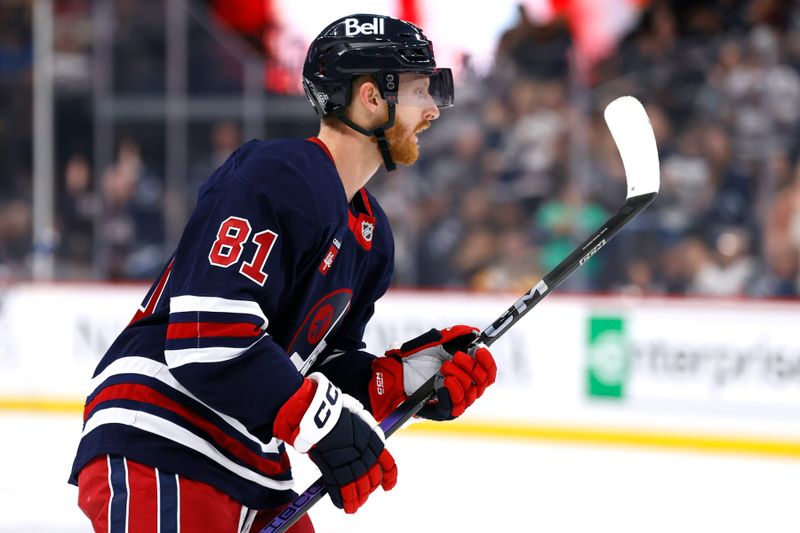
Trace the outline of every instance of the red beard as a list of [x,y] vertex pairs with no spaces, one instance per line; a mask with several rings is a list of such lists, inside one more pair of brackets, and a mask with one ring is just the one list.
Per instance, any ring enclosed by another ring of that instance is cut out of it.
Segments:
[[[414,133],[427,129],[430,125],[430,121],[423,121],[413,130],[406,124],[397,119],[394,125],[386,131],[386,138],[389,143],[391,156],[396,164],[410,165],[417,161],[419,157],[419,148],[414,138]],[[377,141],[372,137],[373,142]]]

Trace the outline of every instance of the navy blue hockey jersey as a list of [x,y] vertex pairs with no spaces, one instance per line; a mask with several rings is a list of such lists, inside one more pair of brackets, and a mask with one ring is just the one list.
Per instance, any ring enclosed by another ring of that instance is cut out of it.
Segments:
[[98,454],[116,454],[216,486],[250,508],[271,508],[290,499],[291,475],[283,443],[272,437],[272,424],[277,411],[302,383],[302,375],[319,370],[347,392],[369,406],[367,389],[373,356],[361,351],[364,328],[373,312],[373,303],[388,289],[393,267],[393,240],[385,214],[373,197],[362,188],[350,204],[329,152],[318,139],[251,141],[235,152],[200,188],[197,204],[172,258],[151,288],[138,312],[105,354],[95,371],[84,411],[84,428],[70,479],[73,484],[81,467]]

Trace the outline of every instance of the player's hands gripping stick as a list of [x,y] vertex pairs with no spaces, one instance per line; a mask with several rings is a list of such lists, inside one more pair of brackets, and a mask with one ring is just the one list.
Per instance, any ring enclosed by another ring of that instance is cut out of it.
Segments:
[[394,459],[385,446],[384,435],[378,424],[356,399],[343,393],[322,374],[314,373],[307,377],[300,388],[284,405],[279,411],[273,426],[273,432],[276,437],[288,443],[301,453],[307,453],[319,468],[331,499],[335,506],[350,514],[355,513],[367,500],[370,494],[380,486],[387,491],[396,486],[397,470]]
[[435,382],[436,396],[418,412],[417,416],[433,420],[451,420],[461,415],[496,379],[497,368],[494,360],[486,345],[471,345],[478,336],[478,330],[468,326],[458,325],[442,330],[433,329],[386,352],[386,357],[376,359],[372,365],[373,379],[370,385],[370,398],[376,418],[383,419],[398,405],[425,383],[433,374],[439,374]]

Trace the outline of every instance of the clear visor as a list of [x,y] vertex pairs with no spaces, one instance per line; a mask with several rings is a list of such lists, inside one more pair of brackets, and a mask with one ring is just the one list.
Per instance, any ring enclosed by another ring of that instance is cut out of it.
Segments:
[[449,68],[436,69],[433,73],[401,73],[397,96],[398,104],[406,106],[423,107],[435,106],[439,108],[451,107],[454,102],[454,90],[452,73]]

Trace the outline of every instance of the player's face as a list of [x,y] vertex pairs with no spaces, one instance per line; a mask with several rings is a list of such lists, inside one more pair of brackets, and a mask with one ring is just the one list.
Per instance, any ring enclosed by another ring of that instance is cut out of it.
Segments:
[[401,74],[398,95],[398,101],[394,126],[387,131],[387,135],[391,148],[391,154],[394,161],[400,164],[409,165],[415,162],[419,156],[418,138],[417,134],[431,126],[431,122],[439,117],[439,109],[428,91],[430,81],[427,76],[414,74]]

